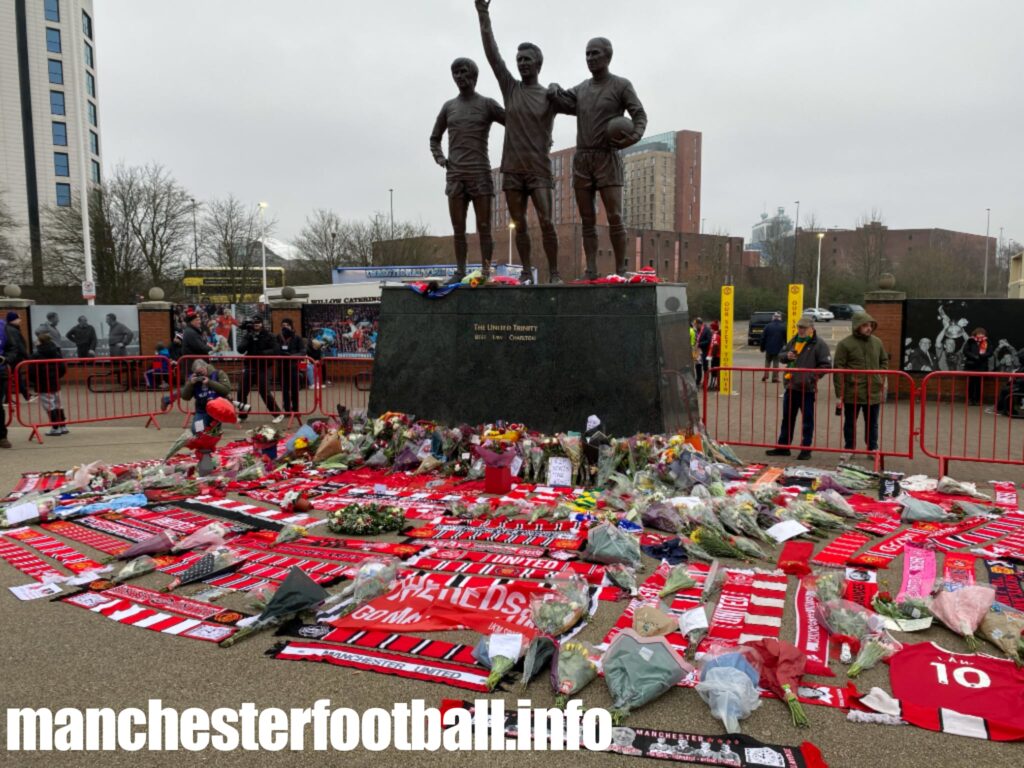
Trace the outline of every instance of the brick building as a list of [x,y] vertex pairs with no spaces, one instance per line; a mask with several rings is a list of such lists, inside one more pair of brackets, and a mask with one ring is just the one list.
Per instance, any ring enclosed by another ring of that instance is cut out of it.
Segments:
[[[624,203],[624,217],[627,228],[683,233],[699,233],[700,227],[702,133],[695,131],[684,130],[651,135],[621,153],[625,172]],[[572,183],[572,162],[575,146],[550,153],[555,182],[553,219],[556,225],[573,225],[579,223]],[[499,194],[494,210],[493,229],[496,235],[508,230],[509,216],[503,197]],[[492,170],[496,189],[501,190],[501,174],[497,168]],[[599,202],[598,225],[606,225],[608,220]],[[531,205],[528,217],[532,228],[538,223]]]

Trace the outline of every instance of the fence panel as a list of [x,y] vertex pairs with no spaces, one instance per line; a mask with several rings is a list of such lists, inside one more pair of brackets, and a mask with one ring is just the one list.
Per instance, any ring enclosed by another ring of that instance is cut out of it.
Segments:
[[[32,430],[30,438],[42,441],[41,428],[50,427],[47,436],[60,436],[70,425],[139,418],[147,418],[146,427],[152,424],[160,428],[156,418],[161,411],[161,400],[169,385],[167,381],[170,374],[166,358],[158,356],[117,356],[23,361],[16,368],[12,377],[9,400],[19,424]],[[30,401],[25,398],[26,392],[34,395]]]
[[[914,449],[916,389],[912,378],[904,372],[887,370],[773,369],[758,367],[711,368],[704,380],[703,406],[704,422],[711,437],[731,445],[865,455],[873,458],[876,467],[881,468],[886,457],[912,458]],[[718,393],[717,386],[722,370],[731,371],[733,393]],[[878,430],[872,438],[866,426],[873,415]],[[807,425],[811,434],[805,435],[804,408],[814,417]],[[837,396],[835,385],[838,379],[842,396]]]
[[920,448],[924,454],[938,460],[940,474],[948,474],[949,461],[981,462],[1024,466],[1024,373],[940,372],[929,373],[920,383]]
[[373,360],[368,358],[357,358],[335,357],[320,360],[320,413],[327,416],[338,415],[339,406],[350,411],[367,410],[372,380]]
[[261,357],[238,355],[219,355],[210,357],[184,356],[177,361],[171,398],[182,413],[189,414],[192,409],[191,401],[181,400],[181,391],[191,375],[195,361],[201,359],[227,374],[231,389],[230,400],[251,405],[250,415],[288,418],[290,424],[295,419],[313,414],[319,405],[319,391],[317,387],[314,362],[310,358],[295,356],[273,356]]

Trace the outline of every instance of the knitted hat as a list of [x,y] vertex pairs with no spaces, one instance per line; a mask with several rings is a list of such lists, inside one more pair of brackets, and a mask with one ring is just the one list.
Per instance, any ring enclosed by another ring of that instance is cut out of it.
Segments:
[[6,315],[6,322],[10,323],[18,320],[20,316],[15,311],[9,311]]

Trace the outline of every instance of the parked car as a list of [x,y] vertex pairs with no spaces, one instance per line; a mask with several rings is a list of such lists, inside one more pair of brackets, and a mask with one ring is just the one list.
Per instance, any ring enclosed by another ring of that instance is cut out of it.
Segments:
[[835,315],[830,311],[823,308],[807,308],[803,310],[803,315],[812,317],[817,322],[829,322],[835,318]]
[[749,322],[747,344],[753,346],[759,345],[765,327],[771,320],[776,311],[755,311],[751,316]]
[[853,315],[864,310],[863,306],[856,304],[830,304],[828,309],[834,314],[835,319],[852,319]]

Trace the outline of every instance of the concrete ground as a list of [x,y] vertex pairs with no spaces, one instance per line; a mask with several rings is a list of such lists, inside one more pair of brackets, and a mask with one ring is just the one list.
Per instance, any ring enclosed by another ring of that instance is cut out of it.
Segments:
[[[21,603],[5,588],[0,590],[0,707],[143,707],[150,698],[160,698],[165,706],[215,708],[253,702],[259,707],[307,707],[320,698],[360,710],[421,698],[435,706],[445,697],[461,698],[465,692],[439,685],[318,664],[274,661],[262,655],[276,641],[268,634],[249,638],[230,650],[119,625],[80,609],[43,600]],[[964,766],[1019,767],[1024,759],[1021,747],[932,733],[915,728],[849,724],[841,711],[807,706],[812,728],[805,732],[792,727],[784,704],[767,700],[742,726],[745,733],[767,742],[797,744],[806,738],[818,745],[830,765],[843,768]],[[135,425],[74,427],[70,436],[48,439],[43,446],[27,442],[28,430],[12,428],[13,450],[0,452],[0,488],[11,488],[23,472],[62,468],[98,459],[114,462],[160,457],[178,434],[179,416],[159,431]],[[320,756],[271,753],[248,754],[240,750],[232,753],[114,754],[5,754],[2,765],[56,768],[86,766],[185,766],[295,766]],[[693,690],[676,689],[630,716],[630,726],[720,735],[724,730]],[[360,753],[326,758],[330,765],[448,766],[449,755],[389,752],[379,754]],[[579,639],[597,644],[625,606],[604,603]],[[537,754],[492,753],[471,758],[470,765],[536,766]],[[963,643],[946,630],[933,628],[912,641],[934,640],[950,650],[965,651]],[[632,764],[617,755],[583,754],[570,758],[576,764],[594,766]],[[611,706],[604,682],[598,679],[581,696],[586,706]],[[546,677],[531,684],[525,694],[538,706],[549,706],[553,698]],[[887,688],[887,672],[882,668],[866,672],[856,683],[864,691],[875,685]],[[27,577],[0,561],[0,588],[29,582]],[[884,574],[888,588],[898,589],[903,564],[897,559]],[[782,638],[793,639],[793,610],[786,611]],[[167,577],[150,575],[138,581],[143,586],[160,587]],[[977,471],[978,479],[1011,474],[988,467]],[[468,633],[447,633],[443,638],[471,643],[476,638]],[[934,474],[934,464],[918,462],[906,469]],[[222,602],[228,607],[245,606],[233,595]],[[513,707],[520,693],[503,694],[508,706]],[[740,450],[747,459],[758,458],[760,451]],[[845,684],[841,671],[832,684]],[[82,545],[71,542],[74,547],[95,555]]]

